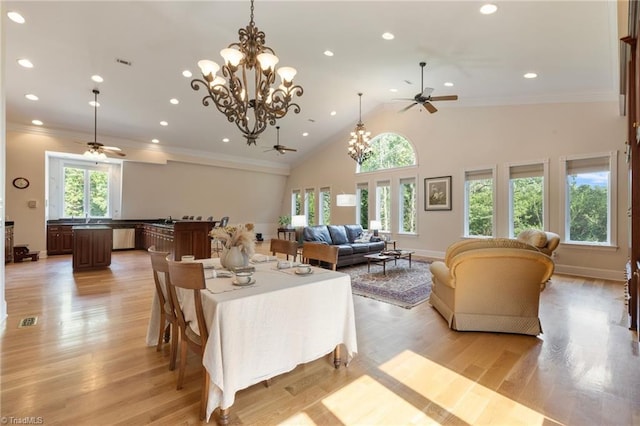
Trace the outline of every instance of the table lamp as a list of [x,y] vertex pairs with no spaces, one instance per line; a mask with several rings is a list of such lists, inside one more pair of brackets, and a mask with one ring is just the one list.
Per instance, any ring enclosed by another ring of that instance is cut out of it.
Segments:
[[369,230],[373,230],[374,232],[374,234],[373,235],[377,237],[379,235],[378,231],[380,230],[382,226],[381,221],[377,220],[372,220],[371,222],[370,220]]

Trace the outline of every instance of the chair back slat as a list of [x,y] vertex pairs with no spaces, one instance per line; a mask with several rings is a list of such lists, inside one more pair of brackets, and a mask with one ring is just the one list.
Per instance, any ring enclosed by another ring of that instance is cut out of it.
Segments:
[[296,241],[277,239],[271,239],[270,246],[270,250],[274,256],[278,253],[287,255],[287,259],[288,261],[289,255],[293,256],[293,261],[296,261],[297,256],[298,252],[298,244]]
[[[204,316],[202,304],[201,290],[206,289],[203,264],[199,262],[186,262],[174,261],[168,260],[170,282],[171,286],[193,291],[194,301],[199,331],[203,348],[208,338],[208,330]],[[177,293],[174,288],[172,296],[177,302]],[[183,311],[182,314],[182,321],[187,327]]]

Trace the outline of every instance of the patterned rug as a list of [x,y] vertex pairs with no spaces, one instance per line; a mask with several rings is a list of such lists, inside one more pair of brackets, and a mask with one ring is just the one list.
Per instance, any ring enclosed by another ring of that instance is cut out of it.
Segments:
[[429,270],[429,262],[413,260],[411,269],[406,259],[400,259],[395,266],[393,262],[388,262],[386,266],[386,277],[383,273],[382,266],[371,264],[371,272],[367,273],[367,263],[339,268],[340,272],[348,273],[351,277],[352,285],[352,290],[354,294],[374,299],[399,306],[408,309],[426,301],[431,293],[431,274]]

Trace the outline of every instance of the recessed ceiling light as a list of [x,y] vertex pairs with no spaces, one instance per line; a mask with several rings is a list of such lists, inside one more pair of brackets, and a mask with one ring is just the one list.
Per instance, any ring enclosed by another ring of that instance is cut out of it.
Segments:
[[331,111],[330,115],[333,116],[334,116],[338,113],[335,111]]
[[394,88],[389,89],[389,91],[393,93],[399,92],[398,91],[398,89]]
[[22,24],[26,22],[23,16],[19,13],[14,11],[11,11],[7,13],[7,15],[12,21],[17,23]]
[[160,122],[160,125],[163,126],[168,126],[168,122],[163,120],[163,121]]
[[32,124],[39,126],[42,126],[43,124],[44,123],[40,120],[34,119],[33,121],[32,119]]
[[175,105],[179,104],[179,100],[175,98],[171,98],[173,99],[170,99],[170,103],[174,105]]
[[225,143],[227,143],[231,140],[228,138],[224,138],[221,140]]
[[36,101],[40,98],[34,94],[26,94],[25,97],[29,100]]
[[102,77],[99,75],[93,75],[91,78],[94,82],[101,83],[104,81]]
[[188,70],[184,70],[182,73],[183,76],[187,78],[191,78],[192,76],[192,72]]
[[453,87],[454,85],[454,83],[450,82],[446,82],[445,81],[444,86],[449,87]]
[[25,68],[33,68],[34,66],[32,62],[28,59],[24,58],[22,59],[20,59],[17,61],[19,65]]
[[95,101],[94,99],[94,101],[90,101],[89,104],[90,106],[95,107],[100,107],[100,103]]
[[484,4],[480,9],[480,13],[487,15],[495,13],[497,10],[497,6],[493,4]]
[[334,56],[334,53],[333,52],[329,50],[325,50],[324,53],[324,55],[330,57]]
[[309,133],[307,132],[305,132],[301,135],[305,137],[309,135]]
[[382,34],[382,38],[386,40],[393,40],[395,38],[394,34],[393,34],[389,32],[386,32]]
[[159,143],[159,140],[154,138],[154,139],[151,140],[152,143],[157,144]]
[[523,75],[524,78],[528,79],[532,79],[537,78],[538,75],[536,73],[532,72],[528,72]]

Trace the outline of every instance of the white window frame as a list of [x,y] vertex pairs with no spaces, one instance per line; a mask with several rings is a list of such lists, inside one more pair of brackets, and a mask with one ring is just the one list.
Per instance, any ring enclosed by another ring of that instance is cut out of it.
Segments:
[[364,229],[368,229],[368,223],[365,224],[361,223],[362,209],[362,191],[365,190],[367,191],[367,204],[368,208],[367,213],[367,218],[370,219],[370,213],[371,209],[368,207],[370,206],[369,199],[369,184],[366,182],[360,182],[362,183],[357,183],[356,188],[356,216],[355,223],[361,225]]
[[[560,175],[563,181],[560,190],[561,201],[565,207],[560,210],[562,211],[561,228],[560,232],[563,244],[567,244],[585,246],[608,247],[617,247],[617,171],[618,153],[616,149],[615,151],[560,157]],[[607,225],[608,241],[603,243],[593,242],[574,241],[569,239],[570,220],[569,207],[569,199],[568,182],[567,178],[569,170],[569,162],[577,160],[596,160],[600,158],[607,159],[609,167],[608,198],[608,221]]]
[[[532,170],[528,172],[533,176],[541,176],[543,179],[542,197],[543,209],[542,214],[543,226],[543,230],[548,230],[549,222],[549,159],[519,162],[507,163],[505,169],[505,179],[508,189],[508,234],[509,238],[515,238],[513,224],[514,220],[513,209],[513,186],[511,181],[513,173],[512,169],[542,168],[541,173],[538,175]],[[524,172],[519,171],[518,174],[527,173],[526,169]]]
[[[416,235],[418,228],[418,219],[417,215],[418,209],[418,201],[419,195],[418,186],[418,182],[417,177],[413,176],[411,177],[407,177],[399,178],[397,188],[397,194],[398,210],[397,218],[398,234],[411,235]],[[414,218],[415,226],[415,231],[413,232],[403,230],[403,222],[404,204],[402,186],[405,184],[413,184],[415,192],[414,202],[415,202],[414,208],[415,214]]]
[[[464,211],[463,218],[464,224],[463,228],[465,237],[478,238],[493,238],[496,234],[497,225],[498,219],[496,214],[497,210],[497,181],[496,177],[497,173],[497,168],[494,164],[490,166],[486,166],[469,168],[464,168],[462,175],[462,181],[464,184]],[[467,179],[468,175],[486,175],[488,174],[492,180],[492,201],[493,205],[492,222],[492,235],[488,236],[469,235],[469,192],[468,181],[474,179]]]
[[[331,220],[330,220],[332,212],[331,197],[331,187],[320,187],[318,195],[318,209],[317,213],[318,219],[318,225],[326,225],[330,224]],[[329,206],[329,222],[325,224],[324,215],[323,215],[325,204],[326,202],[328,202]],[[324,193],[328,193],[330,195],[324,198]],[[326,198],[328,201],[325,201]]]
[[[382,180],[376,181],[375,188],[375,220],[381,221],[383,228],[379,230],[381,232],[390,233],[392,229],[385,229],[384,224],[381,220],[381,193],[380,188],[384,187],[388,187],[389,191],[389,204],[388,208],[389,212],[389,227],[391,227],[394,214],[392,210],[393,192],[393,188],[391,179],[386,179]],[[373,219],[369,218],[370,222]]]
[[72,167],[93,170],[98,170],[107,171],[109,178],[109,198],[107,212],[105,218],[120,218],[122,202],[122,160],[112,159],[106,161],[86,160],[83,156],[46,151],[46,173],[48,177],[45,204],[47,207],[46,219],[58,219],[64,217],[64,171],[65,167]]

